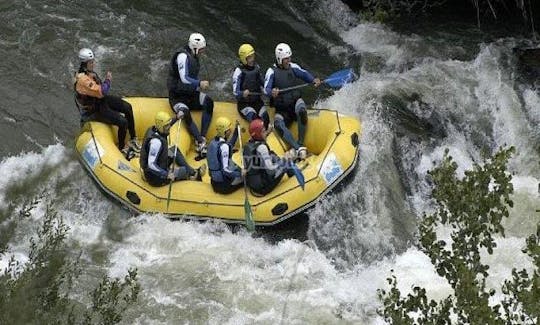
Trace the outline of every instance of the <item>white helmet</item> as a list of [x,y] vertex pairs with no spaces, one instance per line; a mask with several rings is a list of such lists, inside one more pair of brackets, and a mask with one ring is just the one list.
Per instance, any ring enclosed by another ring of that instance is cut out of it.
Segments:
[[198,54],[199,50],[206,47],[206,41],[203,35],[199,33],[192,33],[189,38],[188,45],[194,54]]
[[282,64],[282,60],[286,58],[288,58],[292,56],[292,51],[289,45],[285,43],[280,43],[276,46],[275,50],[275,54],[276,58],[278,64]]
[[82,48],[79,52],[79,54],[78,55],[81,62],[87,62],[94,59],[95,58],[93,52],[88,48]]

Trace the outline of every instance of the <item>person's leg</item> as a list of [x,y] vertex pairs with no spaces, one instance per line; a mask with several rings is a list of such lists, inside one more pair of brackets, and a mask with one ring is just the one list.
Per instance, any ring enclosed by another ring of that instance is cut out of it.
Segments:
[[114,125],[118,127],[118,146],[120,150],[124,149],[128,123],[126,118],[117,111],[110,109],[108,105],[107,106],[105,102],[100,105],[99,112],[96,113],[96,120],[105,123]]
[[195,170],[189,165],[185,159],[185,158],[182,153],[178,148],[176,151],[176,156],[174,156],[175,150],[175,146],[173,146],[168,149],[168,155],[171,159],[171,161],[173,156],[174,158],[174,162],[179,166],[183,167],[187,170],[188,174],[188,176],[195,174]]
[[[203,158],[206,154],[206,141],[205,136],[211,120],[211,114],[213,111],[213,102],[209,97],[202,93],[196,91],[195,95],[180,98],[179,103],[172,106],[176,113],[180,109],[185,113],[184,117],[186,120],[187,125],[190,132],[194,138],[196,143],[196,149]],[[192,110],[200,110],[204,108],[203,116],[201,124],[205,123],[207,124],[202,125],[201,130],[205,133],[200,133],[189,112]],[[203,107],[202,101],[206,105]],[[177,109],[174,109],[176,105]]]
[[106,103],[111,109],[119,112],[124,114],[124,115],[127,120],[127,127],[131,138],[136,138],[136,133],[134,123],[134,118],[131,104],[119,98],[121,97],[108,95],[104,97]]
[[287,127],[285,118],[287,118],[282,115],[282,113],[276,113],[274,121],[274,126],[279,135],[293,148],[296,150],[300,147],[298,143],[294,140],[294,138],[292,134]]
[[301,98],[297,100],[295,107],[295,113],[298,125],[298,144],[303,147],[307,125],[308,120],[307,116],[307,112],[305,102]]
[[281,181],[286,172],[282,171],[275,176],[267,181],[264,186],[261,190],[261,192],[256,192],[263,195],[265,195],[269,193],[277,187],[277,186]]
[[172,106],[175,113],[176,115],[180,110],[183,114],[182,120],[186,123],[186,125],[190,133],[196,141],[200,141],[201,136],[198,129],[196,125],[193,121],[190,111],[190,110],[186,104],[182,102],[178,102]]
[[221,194],[229,194],[234,192],[238,189],[244,186],[242,182],[237,184],[232,184],[225,182],[221,182],[219,183],[211,182],[214,191]]
[[191,175],[186,167],[176,167],[174,173],[175,176],[174,181],[184,180],[188,179]]
[[249,122],[253,121],[257,116],[257,114],[254,108],[246,105],[246,106],[239,110],[240,113],[243,118]]
[[214,103],[212,99],[207,95],[206,94],[201,92],[199,95],[199,102],[202,107],[203,110],[201,122],[201,135],[206,138],[207,133],[213,114]]
[[[174,160],[177,165],[184,169],[187,175],[187,178],[195,180],[201,180],[205,173],[207,168],[206,164],[201,165],[199,168],[195,169],[190,166],[185,159],[181,151],[176,149],[176,155]],[[174,155],[175,147],[169,148],[168,155],[171,159]]]
[[267,107],[263,104],[259,110],[258,115],[263,121],[266,129],[270,128],[269,127],[270,121],[270,117],[267,110]]

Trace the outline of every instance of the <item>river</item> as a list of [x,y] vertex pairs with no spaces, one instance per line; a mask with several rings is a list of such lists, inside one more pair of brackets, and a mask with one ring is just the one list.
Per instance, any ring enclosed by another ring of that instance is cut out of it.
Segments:
[[[501,146],[512,145],[518,150],[508,165],[513,176],[515,206],[505,224],[507,237],[497,239],[498,247],[493,255],[485,257],[490,264],[490,286],[497,288],[514,267],[527,267],[531,262],[520,253],[525,240],[540,220],[540,192],[540,96],[537,89],[520,77],[512,48],[530,41],[514,34],[480,33],[474,25],[440,24],[424,29],[398,31],[386,26],[362,21],[338,0],[307,1],[141,1],[70,1],[4,0],[0,6],[0,18],[3,22],[0,43],[0,137],[0,207],[20,206],[25,199],[38,195],[47,197],[30,218],[20,220],[10,250],[21,262],[27,259],[29,239],[39,223],[46,202],[51,202],[70,228],[68,242],[74,253],[80,251],[85,273],[79,280],[81,291],[92,288],[103,274],[122,277],[129,267],[138,267],[142,290],[138,305],[127,312],[123,324],[382,324],[376,290],[385,287],[391,269],[395,270],[401,290],[408,291],[413,283],[426,287],[430,296],[438,299],[450,293],[449,285],[436,275],[428,258],[415,247],[416,224],[423,213],[433,210],[427,173],[441,159],[447,147],[462,172],[481,160],[481,150],[494,151]],[[79,128],[78,113],[73,102],[73,75],[78,66],[77,53],[81,47],[92,47],[97,57],[97,71],[113,73],[112,94],[127,96],[166,96],[166,73],[171,54],[195,31],[205,34],[208,44],[201,74],[211,82],[210,96],[219,101],[232,101],[230,76],[237,61],[236,54],[239,45],[247,41],[255,46],[259,63],[265,68],[272,63],[275,44],[285,42],[292,46],[293,59],[321,77],[346,67],[354,67],[360,79],[335,92],[310,89],[305,92],[308,103],[317,108],[330,108],[358,117],[363,123],[358,171],[351,183],[341,192],[326,197],[309,213],[309,220],[291,222],[274,237],[269,230],[254,236],[244,231],[231,231],[224,223],[172,222],[160,215],[132,215],[104,196],[76,160],[73,142]],[[442,228],[443,238],[451,230]],[[8,262],[3,257],[0,267]]]

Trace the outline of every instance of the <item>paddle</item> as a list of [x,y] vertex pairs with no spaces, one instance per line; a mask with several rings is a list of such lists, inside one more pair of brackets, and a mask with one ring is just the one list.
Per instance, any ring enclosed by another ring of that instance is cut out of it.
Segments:
[[[299,184],[304,191],[305,181],[305,180],[304,176],[302,172],[291,159],[288,164],[291,169],[292,169]],[[272,131],[280,144],[285,153],[286,149],[285,145],[282,141],[280,136],[277,132],[275,128],[273,128]]]
[[[246,224],[246,228],[251,232],[255,230],[255,228],[251,206],[249,202],[247,189],[246,178],[247,177],[243,177],[244,193],[245,195],[244,208]],[[243,152],[242,147],[242,143],[240,126],[237,122],[238,141],[239,140],[241,164],[242,166],[242,170],[244,170]]]
[[290,161],[289,166],[293,171],[298,182],[302,189],[303,190],[304,190],[305,184],[305,179],[303,174],[301,170],[296,165],[293,161]]
[[[348,68],[346,69],[340,70],[333,73],[320,83],[325,84],[332,88],[338,89],[346,84],[351,82],[355,80],[356,76],[352,68]],[[279,90],[280,93],[285,92],[296,89],[302,88],[312,84],[311,82],[284,88]],[[250,92],[250,95],[263,95],[260,93]]]
[[[176,122],[178,123],[177,128],[177,135],[175,144],[175,148],[173,157],[173,161],[171,165],[171,171],[174,175],[175,164],[178,147],[179,138],[180,134],[180,127],[182,119],[181,118]],[[168,194],[167,201],[167,213],[169,210],[170,200],[172,188],[172,183],[173,185],[174,180],[171,180],[169,184]]]

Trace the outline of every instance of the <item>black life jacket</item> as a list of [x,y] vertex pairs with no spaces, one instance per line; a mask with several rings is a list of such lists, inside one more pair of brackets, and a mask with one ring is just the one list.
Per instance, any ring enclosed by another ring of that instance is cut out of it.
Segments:
[[247,185],[255,191],[260,193],[267,183],[271,181],[271,176],[265,168],[262,159],[258,153],[257,148],[262,145],[268,146],[265,141],[256,141],[252,139],[244,146],[243,155],[244,165],[247,170],[246,181]]
[[[275,66],[271,67],[274,71],[274,83],[272,87],[282,89],[294,86],[301,84],[300,80],[295,75],[292,68],[285,69]],[[282,92],[276,98],[272,98],[271,104],[275,106],[279,110],[280,108],[294,106],[296,102],[301,96],[301,91],[298,89]]]
[[169,73],[167,81],[167,86],[169,93],[177,95],[191,95],[195,92],[197,87],[190,84],[183,83],[180,77],[179,72],[177,60],[179,54],[183,53],[187,54],[188,76],[195,79],[198,79],[200,68],[199,58],[193,54],[190,48],[186,46],[184,49],[179,50],[175,52],[171,60],[170,65]]
[[[259,65],[252,66],[242,65],[237,66],[241,71],[240,81],[242,81],[240,87],[242,91],[247,89],[251,92],[255,92],[260,93],[261,89],[264,85],[264,79],[261,74]],[[242,97],[239,102],[251,103],[261,101],[261,95],[250,95],[246,98]]]

